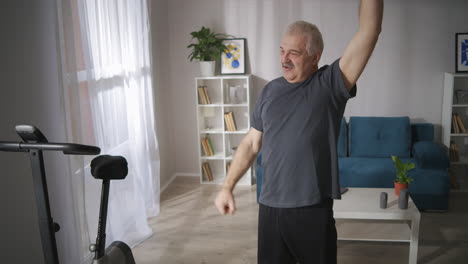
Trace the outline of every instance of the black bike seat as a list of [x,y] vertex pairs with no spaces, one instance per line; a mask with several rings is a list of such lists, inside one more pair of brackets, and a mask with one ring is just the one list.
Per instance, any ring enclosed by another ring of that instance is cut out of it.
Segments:
[[118,180],[125,179],[128,173],[128,166],[126,159],[121,156],[102,155],[95,158],[91,161],[91,173],[95,179],[110,180]]

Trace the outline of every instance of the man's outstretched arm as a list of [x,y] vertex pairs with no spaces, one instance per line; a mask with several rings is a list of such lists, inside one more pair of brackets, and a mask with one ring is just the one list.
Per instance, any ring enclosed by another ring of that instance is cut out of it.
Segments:
[[340,68],[342,72],[347,89],[350,90],[356,83],[364,69],[373,51],[378,39],[381,29],[383,13],[383,0],[361,0],[359,15],[359,29],[346,48],[339,64]]

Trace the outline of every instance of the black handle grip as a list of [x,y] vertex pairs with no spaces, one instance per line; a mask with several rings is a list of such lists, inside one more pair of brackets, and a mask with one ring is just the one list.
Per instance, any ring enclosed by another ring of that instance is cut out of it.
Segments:
[[0,151],[26,152],[30,150],[56,151],[63,151],[64,154],[81,155],[96,155],[100,153],[100,148],[93,146],[77,144],[69,143],[36,143],[14,142],[0,142]]
[[20,148],[20,143],[18,142],[10,142],[0,141],[0,151],[17,152],[27,152],[27,150],[24,150]]

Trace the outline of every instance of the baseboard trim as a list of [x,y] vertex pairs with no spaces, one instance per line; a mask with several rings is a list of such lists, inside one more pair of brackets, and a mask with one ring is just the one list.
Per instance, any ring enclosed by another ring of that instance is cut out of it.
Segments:
[[168,181],[162,186],[161,187],[160,193],[162,193],[175,179],[177,175],[175,172]]
[[161,193],[174,181],[176,177],[181,176],[198,177],[200,177],[200,175],[195,173],[174,173],[168,181],[168,182],[161,186],[161,190],[160,193]]
[[196,177],[200,177],[200,174],[194,173],[175,173],[177,177],[178,176],[185,176]]

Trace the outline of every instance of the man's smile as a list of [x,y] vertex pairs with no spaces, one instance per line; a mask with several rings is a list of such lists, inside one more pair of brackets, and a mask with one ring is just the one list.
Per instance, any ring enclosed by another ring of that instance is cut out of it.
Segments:
[[294,67],[295,66],[291,63],[282,63],[282,68],[287,71],[293,69]]

